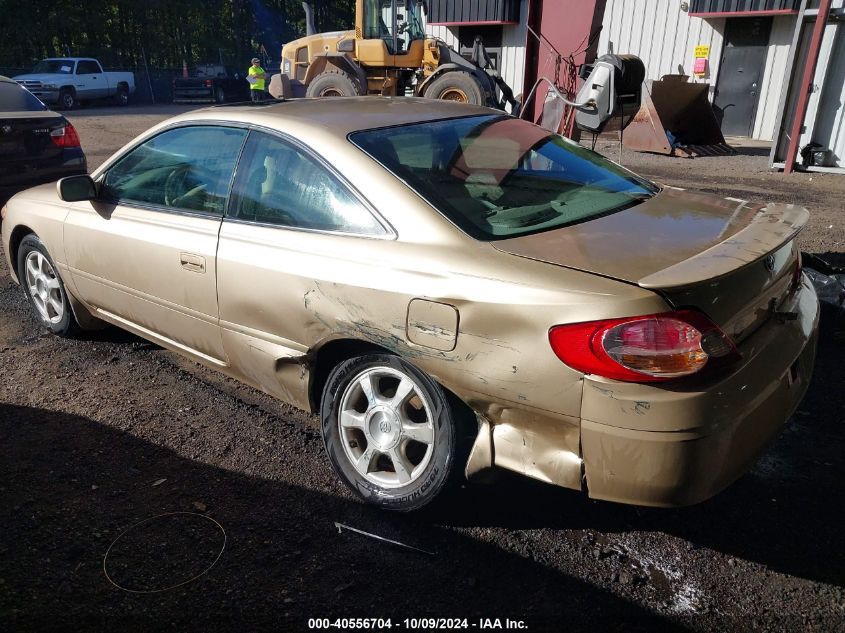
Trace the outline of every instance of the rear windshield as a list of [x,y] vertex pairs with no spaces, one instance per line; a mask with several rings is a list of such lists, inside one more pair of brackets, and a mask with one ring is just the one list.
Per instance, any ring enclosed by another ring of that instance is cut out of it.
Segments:
[[626,208],[657,193],[656,186],[576,143],[522,120],[500,115],[485,115],[358,132],[349,136],[352,141],[398,176],[460,228],[476,239],[488,241],[535,233],[581,222]]
[[37,98],[18,84],[2,81],[0,84],[0,112],[44,111],[48,108]]

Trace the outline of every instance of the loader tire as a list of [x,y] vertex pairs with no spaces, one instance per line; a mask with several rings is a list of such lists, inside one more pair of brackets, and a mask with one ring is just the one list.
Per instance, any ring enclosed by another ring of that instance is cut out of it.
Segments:
[[485,99],[481,85],[470,73],[463,71],[449,71],[434,79],[426,89],[423,96],[427,98],[448,100],[475,105],[485,105]]
[[347,73],[339,69],[331,67],[327,69],[315,77],[309,84],[306,91],[306,97],[333,97],[356,96],[363,94],[357,80],[352,77]]

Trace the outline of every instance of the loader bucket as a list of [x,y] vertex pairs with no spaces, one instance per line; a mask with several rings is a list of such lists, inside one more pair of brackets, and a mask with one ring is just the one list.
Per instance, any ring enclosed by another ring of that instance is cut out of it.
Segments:
[[622,145],[633,150],[683,156],[727,154],[734,152],[725,142],[708,97],[709,83],[689,83],[680,79],[665,79],[644,81],[641,106],[624,132]]

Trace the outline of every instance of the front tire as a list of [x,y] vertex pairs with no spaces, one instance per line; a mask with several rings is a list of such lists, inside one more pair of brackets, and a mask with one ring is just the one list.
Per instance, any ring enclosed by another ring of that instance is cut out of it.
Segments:
[[72,311],[66,290],[57,269],[46,248],[39,238],[32,234],[24,237],[19,246],[17,261],[17,272],[22,288],[35,316],[43,326],[51,332],[62,337],[74,337],[81,331]]
[[340,97],[357,96],[364,94],[356,79],[355,79],[345,72],[333,67],[318,75],[310,82],[306,90],[306,97]]
[[435,79],[425,90],[424,97],[429,98],[453,101],[482,106],[486,104],[482,88],[479,83],[470,73],[463,71],[448,71]]
[[350,359],[335,367],[329,376],[322,396],[321,413],[323,440],[332,466],[341,479],[366,502],[399,512],[416,510],[430,503],[460,470],[461,460],[458,454],[461,412],[451,405],[448,396],[434,380],[399,357],[386,354],[371,354]]
[[73,90],[66,88],[60,91],[58,102],[60,109],[65,110],[72,110],[77,104],[76,96]]

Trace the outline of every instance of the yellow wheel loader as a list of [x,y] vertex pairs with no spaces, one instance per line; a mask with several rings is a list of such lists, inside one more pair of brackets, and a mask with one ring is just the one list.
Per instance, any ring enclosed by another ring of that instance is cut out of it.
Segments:
[[480,39],[476,40],[472,60],[467,60],[441,40],[425,35],[422,14],[424,3],[419,0],[356,0],[356,21],[354,30],[314,34],[313,17],[310,5],[302,3],[306,13],[307,35],[285,45],[282,50],[281,74],[272,75],[269,91],[274,98],[348,96],[362,95],[417,96],[502,108],[509,104],[514,113],[520,108],[511,90],[494,69]]

